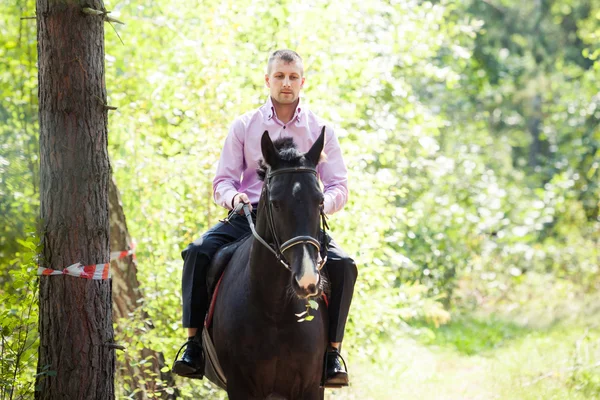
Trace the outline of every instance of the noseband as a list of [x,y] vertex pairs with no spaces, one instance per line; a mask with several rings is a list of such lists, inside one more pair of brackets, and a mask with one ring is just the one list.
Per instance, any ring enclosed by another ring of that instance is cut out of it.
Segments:
[[[262,244],[273,253],[279,262],[286,268],[291,271],[291,267],[285,258],[283,253],[294,246],[301,244],[311,244],[316,248],[321,260],[318,264],[318,271],[325,265],[327,249],[324,232],[323,235],[323,243],[311,236],[297,236],[290,239],[281,244],[276,231],[273,217],[272,204],[270,200],[270,181],[273,176],[289,173],[311,173],[317,176],[317,172],[314,168],[304,167],[294,167],[292,168],[285,168],[274,171],[268,171],[265,183],[266,207],[268,223],[274,240],[274,246],[269,244],[257,233],[247,204],[239,203],[234,212],[238,212],[241,204],[247,218],[254,237]],[[323,233],[328,227],[325,213],[321,205],[320,212]]]

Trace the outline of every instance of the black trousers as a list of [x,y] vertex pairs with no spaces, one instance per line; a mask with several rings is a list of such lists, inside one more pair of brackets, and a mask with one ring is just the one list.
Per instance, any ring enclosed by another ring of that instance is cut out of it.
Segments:
[[[200,238],[187,246],[182,252],[183,264],[182,286],[183,308],[183,326],[187,328],[202,328],[208,306],[208,301],[206,276],[210,261],[219,248],[238,239],[251,232],[247,219],[240,215],[233,215],[228,223],[219,222],[209,230]],[[327,261],[323,269],[329,278],[331,289],[331,295],[329,299],[329,342],[342,342],[345,326],[353,294],[354,286],[358,273],[354,260],[331,239],[328,250]]]

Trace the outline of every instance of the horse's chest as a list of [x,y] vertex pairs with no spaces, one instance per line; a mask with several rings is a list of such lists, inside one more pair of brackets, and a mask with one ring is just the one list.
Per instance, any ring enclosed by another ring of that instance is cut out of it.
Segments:
[[245,296],[246,288],[237,281],[223,292],[223,296],[217,302],[212,332],[213,340],[218,356],[228,380],[245,387],[248,393],[268,394],[273,393],[287,394],[287,398],[305,398],[301,395],[309,387],[317,386],[320,379],[326,342],[326,315],[320,315],[310,322],[298,323],[294,314],[302,311],[302,304],[298,307],[293,307],[289,304],[285,309],[274,311],[257,306]]
[[318,366],[322,360],[323,346],[319,345],[318,332],[295,321],[283,327],[277,327],[272,320],[256,317],[242,318],[237,319],[239,323],[233,326],[231,332],[236,332],[231,338],[231,342],[225,346],[237,365],[248,370],[243,374],[253,374],[259,380],[282,381],[293,379],[301,371]]
[[262,321],[256,317],[251,324],[241,324],[232,332],[237,332],[237,341],[242,349],[246,349],[245,353],[252,357],[266,358],[270,359],[276,356],[286,358],[292,351],[296,354],[300,354],[307,355],[315,350],[315,341],[316,337],[314,330],[308,329],[294,321],[293,325],[288,324],[284,326],[276,326],[273,321],[266,319]]
[[268,388],[274,392],[279,392],[283,393],[293,387],[299,390],[304,384],[313,380],[315,374],[319,375],[319,367],[322,362],[322,351],[315,347],[315,340],[306,335],[298,335],[298,331],[268,328],[247,331],[239,335],[239,342],[231,349],[236,358],[235,362],[240,370],[242,375],[248,377],[257,387]]

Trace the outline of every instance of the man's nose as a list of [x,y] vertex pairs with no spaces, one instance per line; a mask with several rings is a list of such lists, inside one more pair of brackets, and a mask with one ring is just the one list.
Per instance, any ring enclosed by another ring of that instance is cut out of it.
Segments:
[[290,86],[290,82],[291,82],[289,78],[285,78],[283,84],[285,86]]

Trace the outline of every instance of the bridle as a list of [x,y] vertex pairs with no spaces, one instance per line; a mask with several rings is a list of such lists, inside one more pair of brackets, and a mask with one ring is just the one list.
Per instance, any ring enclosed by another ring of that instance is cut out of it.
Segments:
[[301,244],[308,244],[312,245],[316,248],[319,255],[318,270],[321,270],[326,261],[327,245],[325,230],[329,228],[324,211],[323,206],[320,207],[320,211],[322,230],[322,237],[321,241],[311,236],[296,236],[280,244],[274,222],[272,204],[270,197],[270,183],[273,176],[292,173],[311,173],[317,176],[316,169],[308,167],[294,167],[278,169],[274,171],[268,170],[265,179],[265,191],[266,211],[268,223],[273,237],[274,244],[270,245],[256,232],[252,217],[247,204],[241,202],[232,212],[239,212],[240,204],[249,223],[253,236],[269,250],[273,253],[279,262],[286,268],[291,271],[291,268],[283,253],[294,246]]

